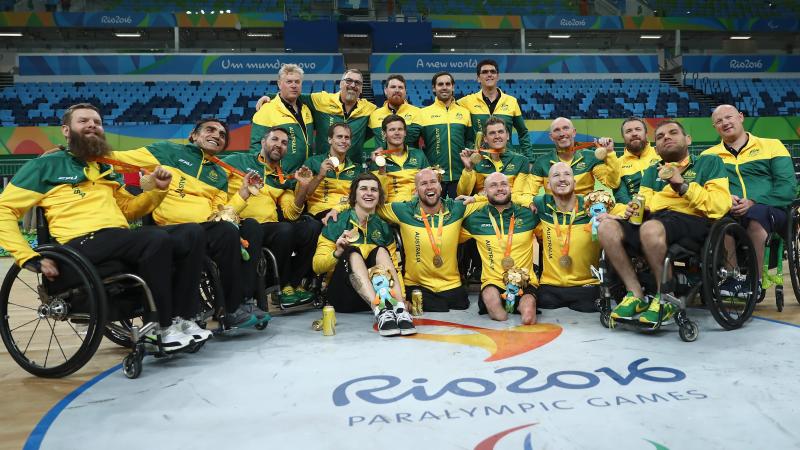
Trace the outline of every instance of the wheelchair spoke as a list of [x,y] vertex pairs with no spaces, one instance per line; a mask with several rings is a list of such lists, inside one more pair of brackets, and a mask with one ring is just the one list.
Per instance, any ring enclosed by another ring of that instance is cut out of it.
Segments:
[[31,334],[31,335],[22,353],[24,355],[26,354],[29,347],[35,334],[38,329],[38,327],[41,322],[41,319],[36,325],[34,329]]
[[48,321],[48,326],[49,326],[51,330],[51,334],[50,339],[48,343],[47,351],[46,351],[44,363],[42,367],[47,367],[47,361],[49,357],[50,350],[52,343],[54,335],[54,333],[52,330],[49,319],[44,319]]
[[36,321],[42,320],[41,319],[37,317],[29,321],[10,330],[12,333],[16,330],[25,326]]
[[59,340],[57,334],[56,336],[55,328],[57,324],[57,321],[53,321],[53,323],[51,327],[52,335],[54,338],[65,361],[68,361],[68,359]]
[[17,307],[34,311],[39,311],[35,308],[15,303],[9,301],[8,304],[8,305],[12,305]]
[[[38,298],[39,293],[38,289],[35,288],[31,286],[31,285],[18,275],[17,275],[16,279],[23,283],[26,286],[33,292],[37,295]],[[37,280],[39,283],[36,284],[40,284],[40,281],[37,273]]]

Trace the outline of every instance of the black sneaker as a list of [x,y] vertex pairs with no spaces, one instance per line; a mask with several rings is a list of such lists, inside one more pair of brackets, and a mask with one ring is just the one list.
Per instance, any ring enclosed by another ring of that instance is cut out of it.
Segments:
[[398,335],[402,332],[398,327],[397,319],[393,310],[385,308],[380,311],[376,317],[378,324],[378,331],[381,336],[393,336]]
[[418,333],[414,325],[412,317],[408,311],[403,307],[397,306],[394,311],[397,325],[399,329],[401,335],[412,335]]
[[720,287],[720,295],[723,297],[735,297],[745,299],[750,295],[749,289],[740,281],[735,278],[731,277],[724,280]]

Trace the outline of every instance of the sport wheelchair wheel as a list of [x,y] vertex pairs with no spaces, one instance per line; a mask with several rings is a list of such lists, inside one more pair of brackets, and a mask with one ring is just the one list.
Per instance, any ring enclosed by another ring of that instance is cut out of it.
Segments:
[[787,218],[789,227],[786,239],[786,248],[788,263],[789,273],[796,300],[800,303],[800,202],[796,202],[791,207]]
[[0,335],[10,355],[23,369],[36,376],[51,378],[64,377],[82,368],[94,354],[102,340],[106,314],[106,295],[103,284],[93,266],[82,256],[71,248],[45,245],[36,249],[42,256],[56,262],[61,275],[53,282],[49,282],[39,273],[30,272],[14,265],[8,270],[0,290]]
[[[703,249],[702,272],[702,286],[703,298],[716,321],[727,330],[740,328],[751,316],[757,300],[758,267],[754,248],[745,230],[733,220],[722,219],[712,227]],[[720,292],[721,286],[729,281],[734,281],[742,285],[741,296],[723,297]],[[733,239],[735,251],[730,255],[726,248],[726,238]]]

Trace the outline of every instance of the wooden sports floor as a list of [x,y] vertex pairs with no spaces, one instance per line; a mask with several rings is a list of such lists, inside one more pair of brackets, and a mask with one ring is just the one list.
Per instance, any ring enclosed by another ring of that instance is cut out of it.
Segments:
[[[18,367],[8,354],[4,346],[0,350],[0,393],[2,400],[0,410],[0,449],[19,449],[23,447],[33,428],[53,406],[84,383],[106,370],[119,364],[128,351],[104,339],[97,353],[84,368],[74,374],[63,379],[45,379],[32,376]],[[773,291],[769,292],[764,302],[758,305],[755,314],[756,316],[800,325],[800,307],[794,297],[789,279],[785,276],[786,308],[780,313],[776,310]],[[12,261],[8,258],[1,258],[0,263],[0,274],[5,274]],[[318,312],[303,313],[309,323],[318,316]],[[662,336],[657,339],[678,339],[674,336]],[[597,333],[609,332],[597,326]],[[518,325],[518,317],[515,317],[516,323],[509,323],[508,326]],[[546,314],[541,322],[547,322]],[[264,332],[269,335],[270,327]],[[145,361],[145,373],[147,370],[147,361]],[[683,344],[690,348],[693,344]],[[782,382],[791,383],[790,379]],[[129,380],[131,384],[137,380]],[[703,339],[702,333],[699,339]]]

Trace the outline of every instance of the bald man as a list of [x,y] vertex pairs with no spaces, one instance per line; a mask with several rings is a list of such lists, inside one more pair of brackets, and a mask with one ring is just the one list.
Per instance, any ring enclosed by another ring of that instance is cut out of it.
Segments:
[[[745,228],[755,247],[760,277],[763,263],[765,243],[769,234],[774,231],[782,233],[786,226],[788,207],[796,196],[797,184],[792,159],[784,145],[778,140],[757,137],[745,131],[743,114],[731,105],[720,105],[713,112],[711,117],[712,123],[721,138],[721,142],[703,152],[704,155],[709,154],[719,156],[723,161],[728,175],[732,206],[729,214]],[[746,297],[748,293],[743,284],[731,278],[721,285],[721,295]]]
[[548,170],[548,193],[535,198],[535,204],[539,221],[535,229],[536,235],[540,239],[543,265],[538,293],[537,304],[541,309],[553,309],[563,307],[582,312],[597,312],[596,301],[599,297],[599,281],[591,274],[590,265],[598,265],[600,250],[599,243],[591,239],[590,217],[585,211],[584,196],[576,194],[576,182],[571,166],[563,161],[554,163]]
[[576,192],[582,195],[595,190],[596,180],[612,189],[616,189],[620,183],[620,162],[614,150],[613,140],[609,138],[602,138],[595,140],[596,146],[606,148],[607,156],[602,160],[596,158],[594,149],[575,150],[575,139],[577,132],[571,120],[560,116],[552,122],[550,128],[550,138],[557,148],[552,152],[541,155],[534,164],[531,177],[531,182],[533,195],[537,195],[541,187],[545,188],[546,193],[551,193],[547,179],[550,168],[557,162],[564,162],[572,168],[573,173],[576,184]]
[[[481,291],[479,299],[479,314],[488,314],[493,320],[506,321],[509,313],[516,312],[520,314],[524,325],[536,323],[536,288],[538,281],[533,269],[533,250],[535,243],[534,229],[539,222],[538,217],[526,206],[514,204],[511,199],[511,187],[508,175],[499,172],[495,172],[488,175],[483,182],[488,203],[463,221],[461,240],[475,239],[482,264],[481,277]],[[508,286],[508,274],[521,269],[526,270],[530,278],[524,286]],[[520,292],[515,292],[514,287],[518,287]]]

